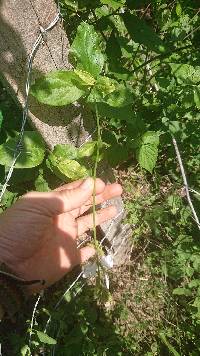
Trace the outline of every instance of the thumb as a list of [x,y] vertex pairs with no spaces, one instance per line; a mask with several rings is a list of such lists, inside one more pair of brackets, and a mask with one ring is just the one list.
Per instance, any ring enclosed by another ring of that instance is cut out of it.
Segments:
[[83,182],[80,186],[74,189],[68,189],[60,191],[55,192],[56,196],[60,199],[62,203],[59,208],[61,210],[57,213],[59,214],[72,211],[73,210],[80,207],[92,196],[94,187],[94,180],[90,177],[83,181]]
[[66,189],[59,191],[46,192],[42,193],[36,192],[30,192],[24,195],[15,205],[15,207],[20,207],[24,210],[31,212],[35,211],[40,214],[52,217],[66,212],[70,212],[70,211],[80,207],[92,196],[94,187],[94,180],[90,177],[84,180],[82,184],[76,188],[72,189]]

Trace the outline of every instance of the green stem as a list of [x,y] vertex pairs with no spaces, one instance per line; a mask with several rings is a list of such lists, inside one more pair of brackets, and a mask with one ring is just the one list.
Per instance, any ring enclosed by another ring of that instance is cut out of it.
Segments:
[[96,220],[96,184],[97,172],[97,168],[99,160],[99,148],[101,140],[101,133],[100,122],[97,107],[95,104],[96,119],[97,125],[97,149],[94,167],[93,176],[94,181],[93,198],[93,209],[92,207],[93,213],[93,235],[95,248],[97,252],[97,260],[98,276],[98,280],[100,284],[100,270],[99,251],[99,244],[97,239]]

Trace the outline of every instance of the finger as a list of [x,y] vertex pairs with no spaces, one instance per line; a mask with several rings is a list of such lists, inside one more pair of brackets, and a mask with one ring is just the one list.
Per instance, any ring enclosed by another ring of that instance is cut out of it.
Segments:
[[[54,191],[62,191],[68,189],[73,189],[77,188],[82,184],[84,180],[82,179],[76,181],[66,184],[65,184],[55,189]],[[95,182],[96,190],[96,194],[98,194],[102,192],[105,187],[105,183],[101,180],[102,179],[96,178]]]
[[[96,226],[101,224],[105,222],[106,221],[111,219],[117,215],[117,209],[115,206],[111,206],[104,209],[102,209],[96,212],[95,220],[95,224]],[[93,228],[93,215],[92,213],[85,216],[83,216],[77,219],[78,236],[80,236],[87,231],[92,228]]]
[[67,189],[74,189],[80,186],[83,181],[83,179],[80,179],[66,184],[62,184],[64,185],[58,187],[55,189],[53,190],[56,191],[61,191]]
[[89,259],[94,256],[96,252],[94,248],[90,246],[85,246],[87,247],[84,247],[79,250],[80,252],[80,263],[84,263],[85,262]]
[[70,212],[75,209],[79,208],[92,196],[94,187],[94,180],[90,177],[88,178],[82,182],[80,186],[74,189],[68,189],[60,191],[54,193],[62,202],[62,207],[61,207],[59,212],[58,213]]
[[75,209],[79,208],[87,202],[91,197],[93,193],[94,185],[94,180],[90,177],[82,182],[80,186],[74,189],[68,189],[60,191],[54,191],[46,193],[35,192],[31,192],[24,195],[19,201],[18,206],[20,203],[24,210],[28,209],[28,210],[36,213],[42,215],[42,214],[51,217],[67,212],[70,212]]
[[[102,193],[96,195],[95,200],[95,205],[98,205],[103,203],[106,201],[119,196],[122,194],[122,188],[120,184],[114,183],[112,184],[106,185],[105,188]],[[93,197],[91,197],[81,208],[79,212],[79,215],[81,215],[91,208],[93,204]],[[74,212],[72,212],[73,214],[74,217]],[[77,217],[76,215],[75,217]]]

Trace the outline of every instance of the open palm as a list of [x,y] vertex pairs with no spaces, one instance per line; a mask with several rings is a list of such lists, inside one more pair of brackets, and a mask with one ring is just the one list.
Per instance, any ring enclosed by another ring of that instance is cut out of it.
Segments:
[[[76,239],[93,226],[93,218],[92,214],[85,214],[92,205],[94,181],[90,178],[85,181],[80,180],[63,186],[53,192],[45,193],[32,192],[25,195],[15,204],[0,216],[0,261],[4,262],[20,277],[26,280],[39,279],[43,279],[46,281],[45,286],[49,286],[61,278],[75,266],[85,261],[94,255],[95,251],[92,246],[88,246],[78,249]],[[117,184],[105,185],[103,181],[96,179],[96,204],[99,204],[109,199],[121,195],[121,186]],[[107,208],[99,210],[96,215],[96,225],[100,224],[112,218],[116,215],[116,208],[112,206]],[[34,287],[31,291],[36,291],[38,287]]]

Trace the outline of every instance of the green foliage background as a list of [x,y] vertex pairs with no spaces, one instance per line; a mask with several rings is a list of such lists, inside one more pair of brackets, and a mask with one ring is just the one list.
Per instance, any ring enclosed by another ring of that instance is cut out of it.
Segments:
[[[57,312],[53,311],[53,306],[65,287],[61,284],[54,293],[49,293],[37,312],[37,321],[34,327],[31,345],[27,343],[29,333],[30,313],[34,301],[29,302],[23,315],[19,316],[16,323],[17,336],[12,332],[7,335],[2,331],[2,343],[8,345],[8,354],[30,355],[30,348],[36,356],[45,348],[46,354],[67,355],[176,355],[187,355],[196,356],[200,354],[200,249],[199,230],[192,218],[185,195],[182,179],[172,143],[172,136],[177,140],[190,186],[197,193],[191,193],[196,211],[200,217],[199,185],[200,181],[200,137],[199,133],[200,113],[200,51],[199,10],[197,1],[177,1],[155,0],[151,1],[113,0],[61,0],[61,10],[71,46],[70,55],[74,70],[50,73],[32,85],[32,94],[40,101],[49,105],[67,105],[78,100],[100,114],[101,142],[94,137],[94,141],[81,152],[73,147],[56,147],[53,152],[41,152],[47,159],[26,169],[16,169],[3,201],[2,210],[10,206],[21,194],[30,189],[49,190],[64,180],[76,178],[81,166],[81,177],[91,174],[97,146],[101,148],[102,154],[116,170],[119,179],[124,185],[124,200],[127,212],[127,222],[133,226],[133,252],[130,266],[111,273],[111,292],[105,308],[103,297],[99,298],[94,286],[88,286],[79,294],[79,284],[74,294],[67,295],[65,302]],[[0,175],[2,183],[6,168],[5,155],[8,151],[8,139],[14,140],[19,129],[20,115],[1,87],[0,110]],[[43,334],[45,322],[50,314],[53,319],[47,336]],[[22,177],[27,183],[21,188]],[[27,162],[27,150],[25,146],[25,158]],[[29,151],[36,148],[36,142]],[[15,120],[9,120],[14,115]]]

